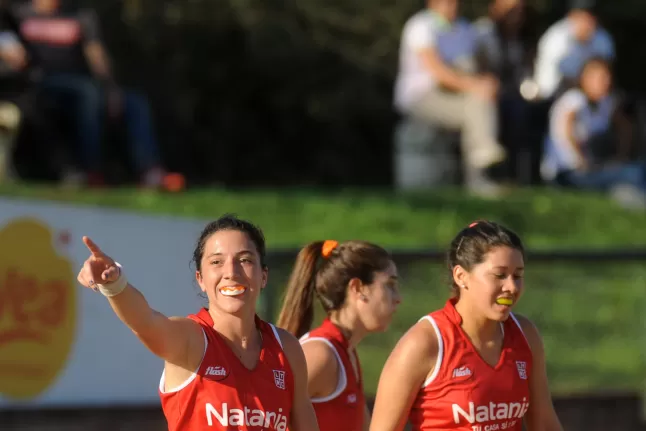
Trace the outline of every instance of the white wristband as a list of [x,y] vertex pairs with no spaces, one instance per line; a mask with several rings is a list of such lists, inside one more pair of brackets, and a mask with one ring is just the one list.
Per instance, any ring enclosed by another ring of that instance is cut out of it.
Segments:
[[121,265],[116,261],[115,263],[119,270],[119,275],[118,279],[112,282],[105,284],[98,284],[96,285],[98,289],[104,296],[108,297],[112,297],[117,295],[121,293],[127,286],[128,282]]

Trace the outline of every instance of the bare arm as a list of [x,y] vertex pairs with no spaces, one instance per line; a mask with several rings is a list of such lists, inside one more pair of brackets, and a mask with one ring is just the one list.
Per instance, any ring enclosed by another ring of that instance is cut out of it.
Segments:
[[25,49],[14,33],[8,31],[0,33],[0,59],[12,69],[17,71],[22,70],[27,66],[28,61],[28,57]]
[[[339,379],[340,368],[333,350],[325,343],[317,340],[313,340],[302,344],[302,348],[306,359],[308,375],[308,391],[310,399],[325,397],[333,393],[337,386]],[[364,404],[364,416],[363,431],[369,431],[371,414],[367,404]]]
[[525,421],[528,431],[564,431],[554,409],[548,383],[545,360],[545,355],[543,343],[540,335],[536,327],[525,317],[516,315],[530,346],[532,353],[533,363],[529,381],[530,385],[530,395],[531,403]]
[[113,77],[109,60],[107,53],[101,42],[95,41],[87,43],[84,47],[84,53],[93,75],[100,79],[108,82],[113,81]]
[[114,84],[114,79],[108,54],[101,40],[98,18],[93,10],[84,10],[78,17],[82,27],[84,40],[83,51],[91,71],[95,77],[110,84]]
[[305,356],[307,367],[307,371],[308,393],[310,398],[319,398],[327,396],[333,393],[337,386],[339,369],[338,362],[334,353],[330,347],[322,341],[313,340],[302,344],[302,349]]
[[444,87],[462,92],[470,91],[475,84],[476,79],[470,76],[458,73],[453,69],[447,66],[441,59],[434,48],[425,48],[419,50],[418,53],[422,62],[431,75]]
[[152,353],[172,364],[192,370],[198,365],[196,361],[200,361],[204,348],[204,341],[201,329],[197,323],[184,317],[168,317],[150,307],[144,296],[131,284],[121,293],[108,299],[112,308],[121,321],[125,324]]
[[429,323],[422,321],[413,326],[400,340],[386,362],[379,381],[376,399],[370,424],[370,431],[401,431],[405,427],[410,409],[417,395],[428,375],[432,372],[438,353],[438,341]]
[[583,152],[580,144],[577,139],[575,134],[576,116],[576,111],[572,110],[565,114],[563,120],[563,124],[567,141],[577,154],[578,158],[579,167],[584,169],[588,168],[587,160]]
[[402,36],[402,44],[415,53],[421,64],[430,75],[443,87],[462,92],[469,91],[475,84],[476,79],[459,73],[446,65],[437,52],[436,48],[437,38],[437,31],[432,23],[427,20],[418,19],[414,19],[406,24]]
[[293,373],[294,387],[294,396],[289,429],[293,431],[319,431],[316,415],[308,393],[308,371],[304,353],[298,340],[286,331],[282,329],[278,328],[281,341]]
[[[151,308],[142,294],[129,284],[121,292],[108,298],[109,303],[121,321],[132,330],[142,343],[153,353],[168,362],[189,370],[193,370],[201,358],[205,346],[202,331],[197,323],[185,318],[169,318]],[[83,285],[89,288],[93,288],[99,283],[107,286],[114,285],[120,278],[120,271],[113,259],[108,256],[94,243],[88,237],[84,237],[83,241],[91,253],[78,275],[78,281]]]

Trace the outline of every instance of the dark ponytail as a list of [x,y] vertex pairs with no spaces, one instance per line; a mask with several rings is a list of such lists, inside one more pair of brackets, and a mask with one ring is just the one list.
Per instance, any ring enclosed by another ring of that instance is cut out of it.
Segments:
[[315,281],[318,264],[322,256],[323,241],[317,241],[309,244],[300,250],[293,268],[286,290],[282,309],[279,315],[277,325],[299,338],[310,330],[314,316],[314,308],[313,304],[315,292]]
[[359,279],[365,286],[372,283],[375,272],[384,271],[393,263],[389,254],[383,247],[364,241],[347,241],[340,244],[334,240],[312,242],[299,251],[287,288],[284,302],[277,325],[299,338],[311,329],[314,315],[314,296],[316,295],[328,315],[333,311],[341,309],[345,303],[348,285],[352,279]]

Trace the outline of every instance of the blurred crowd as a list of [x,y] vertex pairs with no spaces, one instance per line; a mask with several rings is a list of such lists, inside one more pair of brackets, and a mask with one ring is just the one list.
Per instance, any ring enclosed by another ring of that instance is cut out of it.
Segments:
[[149,104],[145,96],[120,86],[112,72],[108,53],[102,40],[100,26],[96,15],[92,10],[80,9],[60,0],[34,0],[12,1],[4,0],[0,5],[0,127],[3,141],[0,145],[0,178],[11,179],[17,176],[12,162],[18,142],[36,143],[27,149],[26,158],[43,157],[57,174],[61,183],[70,186],[104,186],[110,166],[105,163],[105,145],[110,136],[117,136],[126,143],[132,169],[140,185],[147,188],[182,188],[183,182],[180,175],[166,172],[162,164]]
[[[402,119],[450,134],[458,145],[464,184],[471,191],[496,195],[511,181],[534,173],[542,183],[607,192],[627,205],[646,207],[646,172],[640,156],[640,136],[635,133],[636,115],[626,115],[628,105],[641,104],[613,82],[613,65],[616,57],[613,36],[600,25],[594,0],[569,0],[567,14],[548,28],[535,43],[527,38],[528,22],[526,0],[491,0],[487,15],[470,22],[460,16],[460,0],[428,0],[425,8],[410,17],[403,27],[393,102]],[[11,161],[21,152],[28,159],[39,157],[51,166],[61,184],[73,186],[104,186],[113,168],[106,157],[115,142],[126,144],[124,150],[136,181],[143,187],[179,190],[185,185],[182,175],[168,172],[163,165],[147,96],[123,86],[115,79],[96,14],[92,10],[76,8],[61,0],[0,0],[0,180],[20,177]],[[536,163],[518,163],[527,153]]]
[[498,195],[509,178],[502,166],[519,166],[513,159],[532,139],[531,134],[540,134],[536,158],[541,181],[550,185],[607,192],[626,205],[646,207],[646,170],[639,154],[639,140],[635,133],[635,116],[626,115],[628,103],[640,103],[627,97],[613,81],[613,64],[616,57],[613,36],[600,25],[594,0],[569,0],[567,15],[547,28],[535,45],[528,44],[525,36],[527,5],[521,0],[491,0],[488,15],[471,22],[459,16],[460,0],[427,0],[427,7],[408,19],[402,32],[398,73],[394,93],[395,106],[405,121],[414,121],[435,129],[451,131],[458,135],[465,185],[474,192]]

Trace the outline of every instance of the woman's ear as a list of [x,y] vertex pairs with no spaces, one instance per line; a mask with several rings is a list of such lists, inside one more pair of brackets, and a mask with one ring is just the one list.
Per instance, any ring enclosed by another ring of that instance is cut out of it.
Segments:
[[456,265],[453,269],[453,279],[459,288],[464,288],[468,286],[468,282],[469,274],[462,266]]

